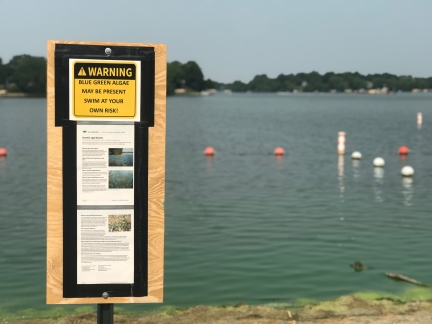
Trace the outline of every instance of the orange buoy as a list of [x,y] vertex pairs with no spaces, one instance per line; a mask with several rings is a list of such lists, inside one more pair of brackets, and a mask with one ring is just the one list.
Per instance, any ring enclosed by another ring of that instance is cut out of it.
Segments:
[[279,156],[284,155],[285,152],[283,148],[282,147],[278,147],[274,149],[274,155]]
[[215,149],[212,147],[208,147],[204,150],[204,154],[206,155],[210,155],[208,156],[213,155],[215,154]]
[[5,148],[1,148],[0,146],[0,156],[6,156],[7,154],[7,149]]
[[409,152],[409,148],[406,146],[401,146],[398,151],[400,155],[407,155]]

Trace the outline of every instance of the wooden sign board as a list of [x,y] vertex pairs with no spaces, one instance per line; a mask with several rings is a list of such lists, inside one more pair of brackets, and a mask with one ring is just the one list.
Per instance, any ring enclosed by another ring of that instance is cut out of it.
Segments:
[[[48,41],[47,88],[47,283],[46,288],[47,304],[105,304],[128,303],[157,303],[163,301],[164,207],[166,112],[166,45],[160,44]],[[126,160],[120,164],[110,163],[119,159],[122,153]],[[114,181],[123,181],[121,185]]]

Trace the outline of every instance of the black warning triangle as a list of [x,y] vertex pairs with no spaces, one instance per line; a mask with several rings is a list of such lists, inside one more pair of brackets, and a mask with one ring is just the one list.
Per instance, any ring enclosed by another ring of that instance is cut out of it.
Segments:
[[78,76],[86,76],[86,73],[84,69],[83,68],[82,66],[79,72],[78,71]]

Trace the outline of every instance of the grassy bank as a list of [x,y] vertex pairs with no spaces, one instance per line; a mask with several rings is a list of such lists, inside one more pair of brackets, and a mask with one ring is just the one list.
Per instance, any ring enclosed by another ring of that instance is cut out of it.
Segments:
[[[215,323],[249,323],[248,319],[276,321],[308,321],[312,323],[321,319],[360,316],[373,316],[384,317],[390,314],[403,316],[418,313],[422,316],[428,313],[432,318],[432,288],[413,288],[400,295],[375,292],[362,292],[328,301],[319,301],[301,299],[288,303],[278,303],[255,306],[247,305],[241,302],[234,305],[216,306],[197,306],[185,308],[179,308],[164,306],[151,311],[133,311],[122,309],[121,305],[115,307],[116,323],[163,323],[167,324],[176,323],[203,323],[211,319]],[[87,306],[76,308],[67,308],[59,306],[46,311],[40,311],[29,309],[17,312],[11,312],[0,307],[0,319],[5,323],[47,324],[52,323],[94,323],[96,319],[96,309],[92,306]]]

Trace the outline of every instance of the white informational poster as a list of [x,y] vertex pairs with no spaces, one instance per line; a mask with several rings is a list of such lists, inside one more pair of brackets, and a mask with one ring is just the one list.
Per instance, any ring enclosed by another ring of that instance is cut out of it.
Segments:
[[77,212],[77,284],[130,284],[134,283],[134,219],[133,209],[86,210],[78,209]]
[[81,206],[85,205],[90,206],[127,205],[131,206],[134,205],[134,124],[122,125],[101,125],[77,124],[77,205]]
[[134,124],[121,125],[109,124],[86,124],[82,123],[77,125],[77,261],[77,284],[132,284],[134,280],[134,150]]

